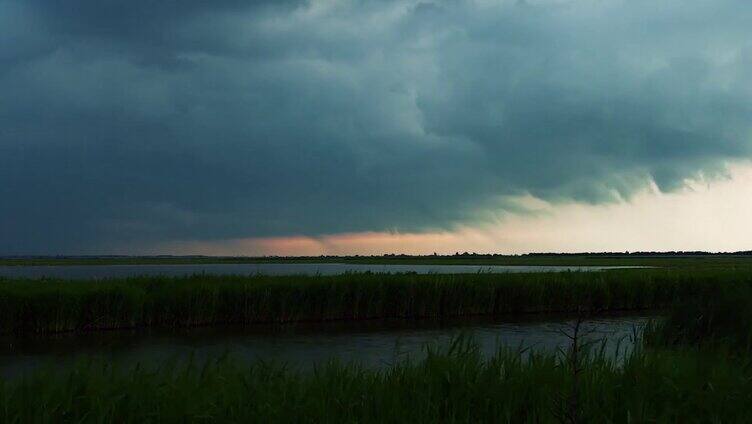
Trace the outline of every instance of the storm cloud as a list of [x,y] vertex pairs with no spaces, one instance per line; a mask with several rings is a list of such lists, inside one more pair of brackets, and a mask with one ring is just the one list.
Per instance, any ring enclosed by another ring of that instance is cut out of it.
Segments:
[[424,231],[483,221],[515,208],[508,196],[530,195],[549,201],[610,202],[626,199],[653,183],[666,192],[681,187],[687,178],[720,176],[728,162],[752,157],[752,8],[743,0],[462,1],[190,1],[0,0],[0,254],[86,252],[175,240],[205,240],[368,231]]

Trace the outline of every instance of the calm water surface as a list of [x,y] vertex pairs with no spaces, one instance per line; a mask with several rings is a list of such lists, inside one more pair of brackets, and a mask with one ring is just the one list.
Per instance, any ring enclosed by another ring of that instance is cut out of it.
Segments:
[[396,273],[414,272],[420,274],[436,273],[441,274],[460,274],[484,272],[489,273],[517,273],[583,271],[599,271],[608,269],[631,268],[643,268],[624,266],[525,266],[453,265],[392,265],[317,263],[292,264],[278,263],[265,263],[263,264],[188,264],[166,265],[77,265],[55,266],[0,266],[0,277],[19,278],[37,278],[90,279],[117,278],[140,276],[184,276],[196,274],[225,275],[250,275],[254,274],[273,275],[334,275],[352,272]]
[[[477,319],[440,323],[428,321],[410,321],[308,324],[304,325],[264,326],[229,329],[206,328],[187,331],[119,331],[19,340],[0,338],[0,375],[7,377],[18,376],[43,366],[66,366],[83,359],[94,357],[127,365],[154,365],[169,359],[185,360],[191,358],[201,361],[227,354],[239,361],[250,362],[258,360],[283,362],[300,369],[307,369],[334,358],[347,362],[355,362],[370,368],[382,368],[401,360],[423,358],[425,346],[446,347],[453,338],[462,333],[473,335],[485,356],[491,355],[501,346],[539,350],[551,352],[569,346],[569,340],[561,331],[567,331],[574,322],[572,317],[552,316],[538,316],[516,321],[495,321],[487,319]],[[635,332],[639,333],[646,323],[655,316],[631,315],[606,317],[586,320],[582,326],[588,340],[605,340],[607,352],[612,355],[623,354],[632,349]]]

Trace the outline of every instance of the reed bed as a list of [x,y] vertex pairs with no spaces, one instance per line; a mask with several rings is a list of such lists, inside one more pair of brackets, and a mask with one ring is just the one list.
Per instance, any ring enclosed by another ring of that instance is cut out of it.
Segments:
[[[609,356],[602,345],[581,346],[576,328],[568,352],[548,353],[501,348],[492,357],[484,357],[472,339],[460,336],[447,347],[436,350],[427,345],[425,358],[419,361],[402,360],[385,369],[375,370],[332,360],[306,373],[279,363],[256,363],[246,366],[225,357],[201,363],[190,360],[125,367],[95,359],[64,369],[49,367],[0,384],[0,422],[316,422],[512,422],[516,423],[609,422],[752,422],[752,347],[746,342],[752,328],[752,291],[747,273],[681,274],[652,271],[637,279],[633,273],[550,275],[507,275],[497,280],[487,276],[441,277],[442,281],[454,281],[519,290],[544,287],[571,290],[566,306],[645,305],[644,298],[636,296],[627,304],[616,290],[627,290],[630,281],[641,281],[640,292],[653,289],[652,301],[672,303],[666,319],[644,331],[645,343],[638,342],[628,353]],[[115,290],[122,287],[134,290],[143,304],[173,291],[172,283],[192,293],[198,287],[242,287],[249,279],[145,279],[110,282],[99,289]],[[360,291],[387,280],[410,293],[406,282],[433,281],[440,276],[358,276],[333,277],[329,284],[365,285]],[[254,283],[265,291],[282,283],[300,287],[299,280],[255,277]],[[320,276],[306,279],[314,288],[323,283]],[[74,293],[97,287],[95,283],[87,283]],[[539,298],[518,296],[515,301]],[[603,292],[603,283],[615,291]],[[543,298],[547,291],[536,292]]]
[[732,353],[748,355],[752,350],[752,288],[748,285],[740,284],[720,287],[712,295],[691,297],[675,303],[662,320],[652,323],[645,333],[648,345],[668,347],[699,346],[725,350]]
[[549,312],[599,312],[664,308],[681,299],[709,297],[720,287],[732,285],[749,286],[752,281],[752,270],[721,271],[641,269],[600,272],[581,272],[518,274],[423,275],[411,274],[350,274],[335,276],[211,276],[201,275],[179,278],[144,277],[119,280],[84,281],[52,280],[0,280],[0,332],[21,335],[143,327],[185,327],[226,324],[251,324],[343,320],[443,318],[479,315],[496,316],[510,314]]
[[277,423],[378,422],[508,422],[512,423],[583,422],[750,422],[752,418],[752,382],[747,362],[694,349],[684,351],[636,350],[622,363],[600,354],[584,354],[575,366],[568,355],[538,354],[523,355],[518,351],[502,350],[489,359],[483,359],[473,344],[457,340],[448,350],[428,352],[427,358],[417,363],[401,362],[382,372],[331,361],[306,374],[279,364],[260,363],[243,367],[226,358],[201,364],[168,362],[156,368],[124,367],[102,362],[84,362],[69,370],[48,369],[22,379],[0,383],[0,422],[273,422]]

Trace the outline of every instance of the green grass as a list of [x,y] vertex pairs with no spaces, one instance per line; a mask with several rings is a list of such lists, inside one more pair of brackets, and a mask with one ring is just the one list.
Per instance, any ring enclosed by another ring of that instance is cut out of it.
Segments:
[[226,358],[201,364],[167,362],[156,368],[122,368],[103,362],[85,362],[70,370],[50,369],[0,385],[0,422],[25,422],[246,422],[273,423],[410,422],[480,422],[541,423],[554,422],[750,422],[752,418],[752,380],[748,361],[697,349],[677,350],[638,350],[621,363],[597,353],[582,358],[576,370],[568,356],[549,354],[522,355],[517,351],[503,350],[485,361],[473,345],[460,339],[447,351],[430,351],[426,359],[416,363],[405,362],[380,371],[334,362],[322,365],[312,372],[300,372],[277,364],[258,364],[243,367]]
[[648,342],[653,345],[673,347],[678,346],[709,346],[714,348],[721,347],[731,352],[744,353],[752,352],[752,286],[741,284],[722,286],[711,295],[691,297],[675,303],[665,318],[647,332]]
[[645,266],[668,267],[709,267],[752,266],[752,254],[666,255],[625,255],[617,254],[529,255],[471,255],[427,256],[390,255],[386,256],[329,256],[307,257],[219,257],[201,256],[183,257],[179,256],[113,257],[62,257],[0,258],[0,266],[59,265],[91,265],[180,264],[232,264],[255,263],[340,263],[363,264],[403,264],[446,265],[469,265],[590,266]]
[[435,319],[466,316],[553,312],[639,310],[665,308],[680,299],[712,296],[717,287],[752,284],[752,270],[746,269],[703,270],[659,269],[526,274],[425,275],[352,274],[337,276],[232,277],[226,276],[198,276],[179,278],[138,278],[106,281],[0,280],[0,332],[21,334],[46,333],[140,327],[186,327],[208,325],[399,318],[408,319],[426,318]]
[[0,313],[12,331],[44,331],[76,328],[83,323],[98,325],[189,325],[232,321],[371,318],[389,315],[410,318],[485,313],[494,314],[556,310],[592,310],[670,306],[666,319],[645,330],[645,341],[625,357],[610,357],[597,346],[558,353],[524,352],[503,348],[487,359],[470,339],[460,337],[444,350],[428,350],[426,358],[418,362],[402,361],[380,371],[332,360],[307,373],[278,363],[240,364],[227,357],[200,363],[179,360],[132,368],[91,359],[71,368],[51,367],[0,383],[0,422],[283,422],[419,422],[510,422],[514,423],[583,422],[752,422],[752,343],[752,271],[746,270],[636,270],[593,273],[478,275],[349,275],[334,277],[197,277],[177,279],[135,279],[105,282],[7,281],[0,282]]

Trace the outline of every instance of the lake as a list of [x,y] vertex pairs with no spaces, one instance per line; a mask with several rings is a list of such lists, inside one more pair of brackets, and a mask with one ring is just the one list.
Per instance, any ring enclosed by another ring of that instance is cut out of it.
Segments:
[[221,275],[251,275],[255,274],[272,275],[332,275],[367,272],[378,273],[400,273],[413,272],[421,274],[516,273],[585,271],[600,271],[609,269],[644,268],[629,266],[509,266],[487,265],[413,265],[391,264],[385,265],[363,264],[317,263],[261,263],[257,264],[194,264],[152,265],[75,265],[53,266],[0,266],[0,277],[15,278],[32,278],[91,279],[122,278],[140,276],[164,276],[177,277],[198,274]]
[[[425,345],[444,347],[458,334],[471,334],[477,342],[483,355],[490,356],[501,346],[550,352],[568,348],[570,341],[562,331],[568,332],[575,321],[572,316],[531,315],[518,319],[493,320],[488,318],[463,319],[440,323],[433,321],[382,321],[338,323],[268,325],[239,328],[196,328],[188,330],[160,330],[116,331],[80,334],[64,334],[52,337],[14,339],[8,336],[0,339],[0,375],[7,377],[17,376],[45,365],[58,366],[74,363],[82,358],[99,358],[127,366],[157,364],[168,359],[183,360],[190,358],[201,361],[227,354],[239,361],[249,362],[259,360],[282,362],[304,370],[334,358],[347,362],[355,362],[370,368],[382,368],[401,360],[423,358]],[[584,320],[581,331],[587,341],[604,340],[607,354],[624,356],[634,345],[634,337],[654,315],[614,315]]]

